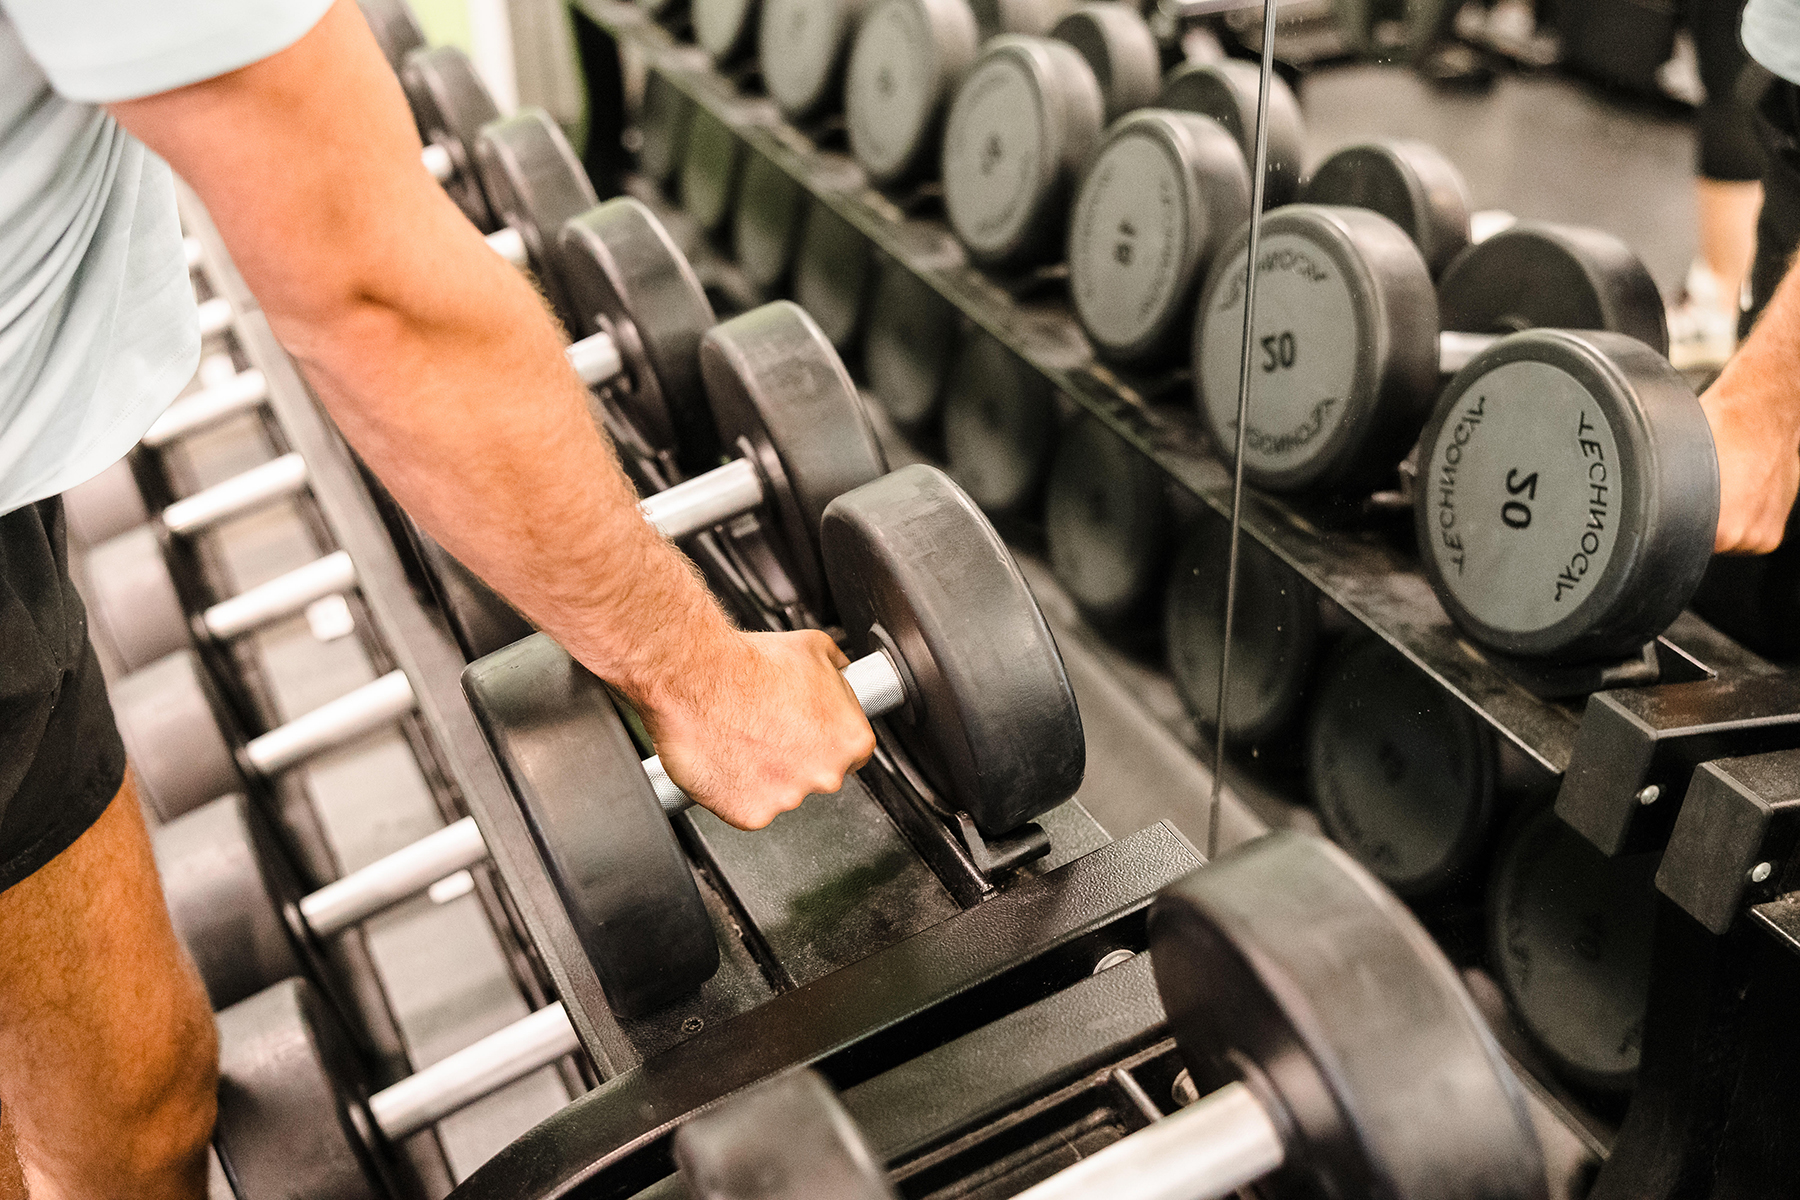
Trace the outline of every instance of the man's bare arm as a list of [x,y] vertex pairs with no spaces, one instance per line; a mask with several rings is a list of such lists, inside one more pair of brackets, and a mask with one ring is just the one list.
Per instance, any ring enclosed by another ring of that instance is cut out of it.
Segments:
[[1748,338],[1701,399],[1711,424],[1720,467],[1721,503],[1715,550],[1721,553],[1767,553],[1779,545],[1800,484],[1800,273],[1790,267]]
[[488,246],[419,163],[420,145],[401,91],[351,0],[339,0],[315,28],[287,51],[216,79],[110,108],[119,121],[157,152],[199,193],[275,331],[296,358],[345,435],[401,502],[439,541],[641,709],[673,774],[702,800],[742,824],[759,825],[812,790],[829,790],[872,750],[872,737],[835,670],[843,658],[823,635],[750,636],[733,630],[688,563],[640,518],[632,489],[587,413],[585,393],[563,358],[561,335],[529,284]]

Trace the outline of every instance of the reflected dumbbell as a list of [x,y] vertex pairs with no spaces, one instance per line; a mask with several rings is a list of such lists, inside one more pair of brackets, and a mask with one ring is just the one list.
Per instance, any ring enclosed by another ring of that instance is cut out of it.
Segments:
[[194,959],[215,1009],[222,1009],[292,975],[311,973],[321,945],[344,931],[423,892],[439,882],[488,860],[485,844],[472,819],[466,817],[310,893],[302,894],[279,844],[246,797],[236,793],[213,800],[162,825],[153,831],[153,846],[164,893],[176,931]]
[[1419,248],[1435,280],[1471,242],[1471,203],[1467,185],[1461,173],[1438,148],[1417,139],[1379,139],[1343,147],[1321,163],[1297,196],[1304,203],[1365,208],[1379,213],[1403,228]]
[[972,329],[963,337],[946,379],[942,423],[947,471],[991,517],[1008,521],[1036,521],[1041,513],[1046,482],[1056,448],[1061,413],[1053,389],[1044,375],[983,329]]
[[[1232,136],[1246,165],[1254,161],[1261,74],[1256,64],[1227,58],[1217,63],[1186,63],[1169,72],[1155,105],[1159,108],[1212,117]],[[1299,102],[1285,80],[1276,74],[1269,79],[1264,209],[1281,207],[1295,200],[1302,184],[1307,135]]]
[[115,717],[143,797],[166,822],[216,797],[248,788],[251,780],[266,779],[385,727],[413,710],[417,700],[403,671],[392,671],[300,717],[235,745],[231,714],[194,652],[184,649],[121,679],[111,691]]
[[[1240,537],[1231,655],[1231,681],[1220,713],[1219,683],[1230,534],[1229,525],[1208,513],[1174,558],[1164,605],[1164,634],[1169,667],[1178,694],[1197,721],[1238,744],[1261,748],[1284,740],[1299,718],[1313,682],[1320,644],[1334,620],[1320,591],[1247,533]],[[1289,765],[1263,756],[1261,761],[1278,769]]]
[[[1151,960],[1168,1023],[1195,1085],[1217,1089],[1098,1150],[1084,1149],[1073,1164],[1017,1194],[1020,1200],[1211,1200],[1247,1190],[1274,1197],[1341,1195],[1536,1197],[1545,1195],[1545,1162],[1518,1082],[1448,961],[1405,908],[1342,854],[1320,839],[1287,832],[1268,835],[1163,890],[1150,909]],[[878,1200],[898,1196],[854,1121],[815,1074],[789,1072],[688,1121],[676,1136],[675,1158],[695,1200],[727,1200],[743,1178],[756,1179],[761,1200]],[[877,1129],[888,1113],[868,1113]]]
[[1479,877],[1504,788],[1497,736],[1474,712],[1379,637],[1365,631],[1350,635],[1323,661],[1305,735],[1306,780],[1326,833],[1402,896],[1423,896],[1471,884]]
[[[1661,297],[1639,259],[1609,234],[1558,226],[1519,224],[1469,248],[1447,269],[1435,294],[1424,257],[1400,226],[1368,209],[1291,205],[1265,217],[1257,282],[1258,310],[1250,363],[1250,424],[1245,435],[1245,480],[1267,490],[1358,494],[1388,483],[1430,412],[1444,372],[1457,370],[1501,334],[1529,327],[1609,329],[1639,337],[1654,347],[1667,347]],[[1216,257],[1194,326],[1194,372],[1203,423],[1228,458],[1236,443],[1248,228]]]
[[[846,676],[867,712],[892,714],[892,731],[949,808],[965,812],[986,835],[1005,833],[1068,798],[1080,781],[1085,762],[1079,715],[1051,635],[1009,552],[969,499],[936,469],[912,465],[838,497],[824,512],[821,538],[825,570],[854,661]],[[466,691],[613,1008],[626,1017],[652,1011],[699,987],[718,967],[715,934],[666,815],[687,802],[670,784],[652,785],[661,763],[641,761],[602,685],[541,634],[471,665],[463,676]]]
[[1153,639],[1161,633],[1156,611],[1167,576],[1176,522],[1171,481],[1155,462],[1092,414],[1085,414],[1061,434],[1049,477],[1045,508],[1045,537],[1049,559],[1057,577],[1088,618],[1107,632],[1123,637]]
[[1078,4],[1044,36],[1013,35],[989,40],[957,88],[946,119],[941,160],[945,207],[951,225],[977,264],[1015,270],[1051,260],[1061,255],[1075,181],[1112,116],[1150,104],[1159,84],[1160,60],[1156,42],[1143,18],[1130,6],[1111,3]]
[[398,1143],[461,1109],[579,1050],[579,1041],[561,1003],[551,1004],[379,1091],[361,1070],[351,1036],[325,998],[298,977],[272,987],[219,1013],[220,1071],[219,1112],[213,1143],[238,1200],[383,1200],[408,1194],[394,1160]]
[[1545,806],[1523,812],[1495,857],[1487,908],[1488,958],[1530,1037],[1547,1053],[1560,1074],[1579,1085],[1618,1093],[1631,1088],[1640,1061],[1659,901],[1654,885],[1657,856],[1640,854],[1606,857]]

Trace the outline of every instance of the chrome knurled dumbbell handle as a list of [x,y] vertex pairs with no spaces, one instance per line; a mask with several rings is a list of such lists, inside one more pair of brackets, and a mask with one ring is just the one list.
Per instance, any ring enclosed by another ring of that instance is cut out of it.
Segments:
[[389,1141],[399,1141],[538,1069],[579,1049],[579,1040],[561,1002],[553,1003],[369,1097],[368,1107],[376,1125]]
[[243,751],[248,764],[266,777],[315,755],[370,732],[413,710],[417,700],[404,672],[395,670],[248,742]]
[[316,936],[326,939],[419,893],[439,881],[486,860],[488,850],[472,816],[463,818],[415,842],[363,867],[302,898],[297,906],[309,930]]
[[1502,335],[1451,331],[1444,331],[1439,334],[1440,372],[1444,374],[1454,374],[1475,357],[1489,348],[1501,339]]
[[449,183],[456,173],[454,162],[448,150],[435,142],[422,147],[421,162],[435,181],[441,185]]
[[223,641],[238,637],[300,612],[317,600],[349,590],[356,584],[355,568],[347,552],[339,550],[211,606],[201,614],[200,625],[210,640]]
[[516,268],[523,270],[529,266],[529,253],[523,238],[517,229],[508,226],[484,236],[488,245],[506,261]]
[[737,459],[647,498],[640,503],[640,509],[651,524],[668,539],[678,540],[752,510],[762,503],[764,495],[760,474],[748,459]]
[[142,443],[150,448],[159,448],[191,433],[251,409],[268,397],[267,379],[261,371],[253,368],[239,373],[223,383],[196,391],[172,403],[143,436]]
[[1220,1200],[1259,1180],[1282,1165],[1287,1153],[1279,1128],[1255,1094],[1242,1082],[1228,1085],[1118,1141],[1019,1194],[1016,1200],[1074,1200],[1103,1195],[1121,1200]]
[[[878,651],[853,662],[841,673],[850,685],[865,715],[873,719],[899,709],[907,700],[903,677],[885,651]],[[692,806],[694,802],[670,778],[661,763],[660,756],[653,756],[642,763],[653,789],[666,814],[673,816]]]
[[174,503],[162,511],[161,518],[168,531],[175,534],[192,534],[280,498],[296,494],[304,488],[307,478],[306,464],[298,453],[289,453]]

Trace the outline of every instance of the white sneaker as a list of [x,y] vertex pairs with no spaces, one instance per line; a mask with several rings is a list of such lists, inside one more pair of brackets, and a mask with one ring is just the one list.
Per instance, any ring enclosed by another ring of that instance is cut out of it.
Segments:
[[1697,261],[1691,265],[1685,282],[1682,299],[1668,314],[1671,363],[1679,370],[1721,368],[1736,349],[1738,316],[1734,305],[1721,304],[1721,289],[1717,279],[1704,263]]

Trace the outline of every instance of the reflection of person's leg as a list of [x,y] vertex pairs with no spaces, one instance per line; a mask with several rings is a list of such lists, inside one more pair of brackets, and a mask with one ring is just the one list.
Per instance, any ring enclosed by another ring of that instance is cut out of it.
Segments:
[[1755,225],[1762,201],[1762,161],[1750,112],[1737,87],[1747,63],[1738,35],[1743,0],[1689,0],[1686,14],[1707,99],[1696,116],[1698,253],[1684,285],[1684,303],[1671,317],[1672,355],[1680,365],[1717,366],[1735,349],[1737,318],[1744,286],[1755,252]]
[[210,1010],[202,986],[169,924],[137,796],[128,781],[93,827],[45,866],[0,896],[0,1089],[34,1195],[196,1197],[205,1194],[205,1146],[213,1123],[216,1088],[216,1048]]

